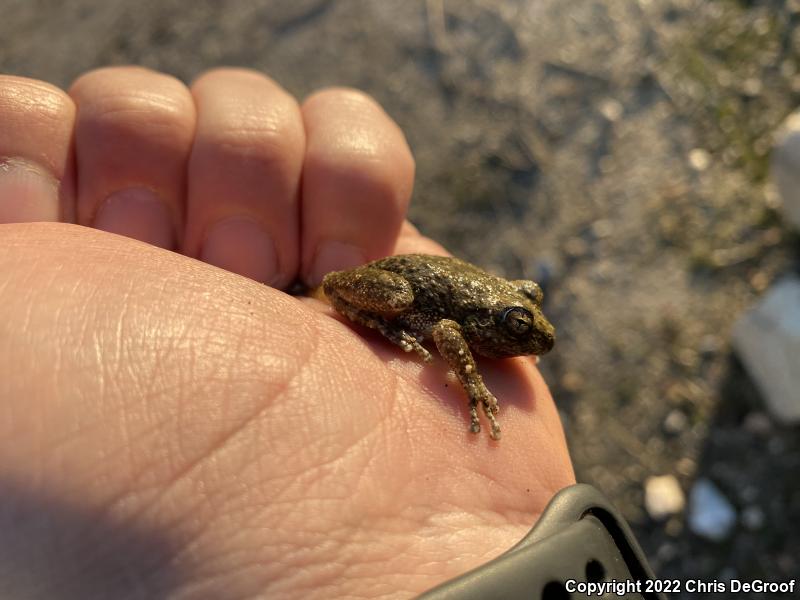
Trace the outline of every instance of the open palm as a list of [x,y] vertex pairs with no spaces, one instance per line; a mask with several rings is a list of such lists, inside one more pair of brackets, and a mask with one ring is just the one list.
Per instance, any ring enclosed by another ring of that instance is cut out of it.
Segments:
[[[293,296],[215,266],[142,242],[75,224],[0,224],[0,400],[0,531],[0,595],[14,597],[107,598],[189,597],[409,597],[490,559],[516,543],[557,490],[573,481],[571,467],[554,404],[531,358],[480,362],[484,378],[501,403],[502,442],[469,433],[466,396],[440,359],[427,366],[370,332],[343,322],[324,302]],[[399,238],[389,235],[390,252],[442,251],[406,224]],[[386,247],[386,236],[364,224],[367,248]]]

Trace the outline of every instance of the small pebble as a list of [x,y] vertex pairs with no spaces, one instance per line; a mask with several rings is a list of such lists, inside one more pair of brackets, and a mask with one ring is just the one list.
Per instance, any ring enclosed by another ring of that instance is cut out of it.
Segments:
[[645,482],[645,496],[644,498],[645,508],[650,517],[657,520],[663,519],[671,515],[679,513],[682,511],[685,505],[685,500],[683,492],[676,478],[672,475],[649,477]]
[[599,239],[605,238],[613,234],[614,228],[613,223],[608,219],[598,219],[592,223],[591,230],[595,237]]
[[676,408],[668,414],[664,421],[664,428],[666,432],[675,435],[680,433],[685,430],[688,420],[686,414]]
[[749,78],[744,81],[742,88],[743,93],[747,96],[752,97],[759,96],[763,88],[763,85],[760,79],[754,78]]
[[705,149],[699,148],[695,148],[690,151],[688,157],[689,163],[693,170],[700,172],[705,171],[710,166],[711,160],[711,156]]
[[695,483],[691,490],[689,502],[689,516],[688,521],[691,531],[697,535],[713,541],[722,541],[729,536],[736,521],[736,510],[730,502],[718,488],[709,480],[705,478],[700,478]]
[[607,98],[601,102],[599,108],[600,112],[608,121],[613,122],[618,121],[623,112],[623,105],[618,101],[611,98]]

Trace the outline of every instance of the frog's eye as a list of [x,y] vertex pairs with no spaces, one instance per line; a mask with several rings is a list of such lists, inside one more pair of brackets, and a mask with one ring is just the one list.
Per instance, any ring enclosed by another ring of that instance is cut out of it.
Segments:
[[531,331],[533,324],[533,316],[528,310],[522,307],[510,307],[505,310],[502,316],[502,321],[510,330],[515,335],[525,335]]

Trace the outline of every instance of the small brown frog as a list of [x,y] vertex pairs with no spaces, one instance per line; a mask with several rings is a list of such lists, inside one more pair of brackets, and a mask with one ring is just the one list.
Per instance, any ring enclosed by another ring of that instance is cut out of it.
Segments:
[[477,434],[480,430],[477,408],[479,401],[491,426],[491,438],[500,439],[500,427],[495,417],[498,410],[497,400],[486,387],[477,369],[471,350],[484,357],[497,358],[546,353],[553,347],[556,332],[541,311],[543,293],[537,282],[523,280],[510,281],[490,274],[471,264],[455,258],[420,254],[391,256],[350,270],[329,273],[323,279],[322,288],[335,309],[353,322],[375,329],[407,352],[414,350],[427,363],[433,358],[420,342],[432,338],[441,354],[457,375],[470,400],[471,431]]

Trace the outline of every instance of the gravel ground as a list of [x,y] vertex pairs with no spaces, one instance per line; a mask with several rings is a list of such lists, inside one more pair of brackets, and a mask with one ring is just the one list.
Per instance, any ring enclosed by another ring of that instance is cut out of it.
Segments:
[[[81,72],[103,64],[136,63],[169,72],[187,81],[206,68],[229,63],[264,70],[299,97],[328,84],[353,85],[373,94],[406,131],[419,167],[411,219],[427,234],[445,243],[455,254],[511,277],[532,277],[544,282],[548,313],[559,329],[558,348],[541,363],[562,413],[579,479],[603,488],[631,522],[655,569],[662,577],[724,581],[731,578],[783,581],[800,575],[800,487],[796,484],[800,458],[797,430],[776,424],[730,348],[731,323],[781,274],[798,268],[800,238],[781,221],[766,179],[772,131],[800,100],[800,2],[709,0],[476,0],[229,2],[168,0],[139,2],[73,0],[67,5],[46,1],[0,0],[0,71],[39,78],[64,86]],[[643,486],[647,476],[673,474],[686,494],[699,477],[712,481],[737,511],[737,523],[724,541],[711,542],[691,533],[685,512],[657,521],[644,511]],[[706,597],[683,592],[672,597]]]

